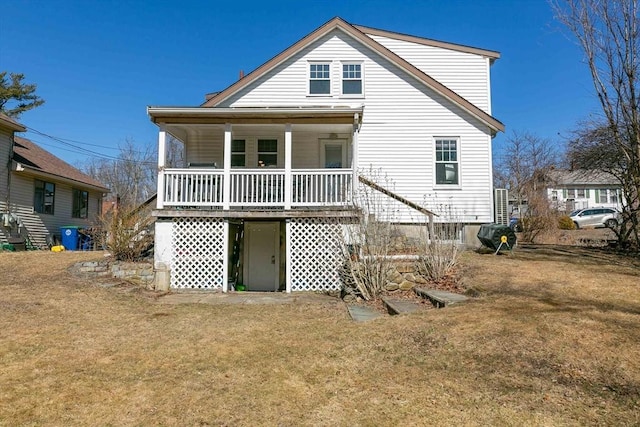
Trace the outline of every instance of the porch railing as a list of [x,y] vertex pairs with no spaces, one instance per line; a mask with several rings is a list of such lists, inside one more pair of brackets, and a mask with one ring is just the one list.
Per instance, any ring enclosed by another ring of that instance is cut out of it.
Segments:
[[170,206],[190,206],[195,207],[218,206],[222,206],[223,202],[223,170],[214,169],[166,169],[164,172],[165,187],[163,205]]
[[[268,207],[285,208],[289,202],[292,207],[307,207],[342,206],[350,204],[353,180],[352,169],[292,169],[290,180],[286,179],[285,169],[232,169],[229,174],[230,186],[228,205],[232,207]],[[224,194],[224,184],[225,174],[223,169],[190,169],[166,169],[162,172],[164,176],[164,191],[162,205],[169,207],[214,207],[221,208],[225,205]],[[290,182],[288,190],[286,187],[286,181]]]

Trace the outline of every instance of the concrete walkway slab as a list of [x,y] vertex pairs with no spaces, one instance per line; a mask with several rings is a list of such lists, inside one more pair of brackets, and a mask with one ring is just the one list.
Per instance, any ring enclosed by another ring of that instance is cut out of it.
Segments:
[[387,308],[388,312],[392,315],[396,315],[407,314],[415,312],[419,310],[424,309],[419,302],[394,298],[389,298],[383,297],[382,300]]
[[348,310],[351,317],[354,321],[359,322],[363,322],[373,320],[382,316],[381,313],[369,307],[356,305],[348,305]]
[[432,302],[437,308],[445,307],[452,304],[459,303],[469,300],[467,299],[469,298],[464,295],[438,290],[431,289],[415,288],[416,295],[417,294],[432,301]]
[[182,292],[172,292],[162,296],[157,299],[157,303],[164,304],[213,304],[244,304],[248,305],[253,304],[260,304],[271,305],[301,303],[328,304],[334,304],[342,302],[338,298],[328,295],[310,292],[298,292],[294,293],[274,292],[230,292],[226,293],[218,292],[194,291],[186,291]]

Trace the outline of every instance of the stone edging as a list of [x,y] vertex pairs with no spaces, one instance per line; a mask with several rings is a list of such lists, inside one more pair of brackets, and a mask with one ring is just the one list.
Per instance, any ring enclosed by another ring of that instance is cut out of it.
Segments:
[[74,275],[86,278],[113,278],[134,281],[144,285],[148,287],[152,285],[154,278],[154,271],[152,262],[130,262],[106,260],[100,261],[88,261],[75,263],[69,270]]

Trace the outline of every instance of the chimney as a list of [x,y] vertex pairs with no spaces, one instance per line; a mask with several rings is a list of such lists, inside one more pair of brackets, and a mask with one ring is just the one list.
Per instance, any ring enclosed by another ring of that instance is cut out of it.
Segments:
[[245,75],[244,76],[244,72],[245,71],[241,70],[239,72],[239,80],[243,79]]

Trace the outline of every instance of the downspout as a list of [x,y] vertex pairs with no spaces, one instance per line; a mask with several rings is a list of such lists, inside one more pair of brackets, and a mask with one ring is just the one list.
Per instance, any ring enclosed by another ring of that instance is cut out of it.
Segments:
[[15,132],[11,132],[11,144],[8,155],[7,164],[7,186],[6,201],[5,199],[6,205],[6,209],[7,213],[10,213],[11,187],[11,179],[12,175],[11,171],[12,167],[13,155],[15,143]]

